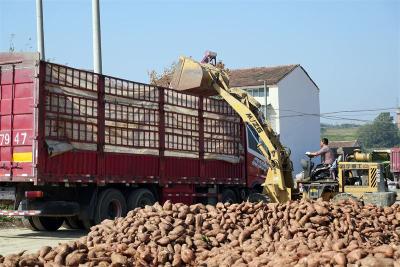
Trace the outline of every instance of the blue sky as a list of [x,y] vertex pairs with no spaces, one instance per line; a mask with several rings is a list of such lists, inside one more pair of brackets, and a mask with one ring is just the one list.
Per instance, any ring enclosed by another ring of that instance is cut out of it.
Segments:
[[[101,0],[103,73],[143,82],[148,82],[147,72],[152,69],[160,71],[181,55],[188,55],[200,60],[205,50],[217,51],[219,59],[223,60],[228,68],[267,66],[298,63],[304,67],[320,88],[321,112],[384,108],[394,108],[400,96],[400,1],[160,1],[121,1]],[[43,0],[44,6],[46,57],[55,62],[76,67],[92,69],[91,0]],[[36,51],[35,0],[0,0],[0,51],[9,50],[11,38],[16,51]],[[378,112],[357,112],[338,116],[367,120],[374,118]],[[329,123],[338,121],[321,120]]]

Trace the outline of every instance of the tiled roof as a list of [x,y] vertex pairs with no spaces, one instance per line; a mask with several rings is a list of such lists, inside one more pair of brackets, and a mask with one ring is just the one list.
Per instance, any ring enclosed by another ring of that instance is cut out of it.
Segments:
[[234,69],[229,71],[230,83],[230,87],[238,87],[251,86],[262,85],[265,80],[267,85],[271,85],[276,84],[287,75],[291,72],[297,67],[301,65],[296,64],[294,65],[287,65],[272,67],[260,67],[241,69]]

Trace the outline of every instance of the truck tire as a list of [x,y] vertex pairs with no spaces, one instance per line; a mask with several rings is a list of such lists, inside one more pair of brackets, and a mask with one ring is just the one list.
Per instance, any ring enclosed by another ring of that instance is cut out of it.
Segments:
[[95,225],[100,223],[106,219],[114,219],[117,217],[125,216],[127,211],[127,205],[125,199],[123,195],[119,190],[113,189],[106,189],[105,191],[101,192],[97,203],[95,215]]
[[64,224],[63,222],[63,227],[73,230],[78,229],[85,229],[85,227],[83,225],[82,220],[81,222],[77,216],[73,216],[75,217],[65,217]]
[[233,190],[229,189],[225,189],[222,191],[221,198],[222,203],[237,203],[238,199],[236,194]]
[[248,197],[247,199],[249,202],[256,203],[261,202],[266,203],[270,203],[270,198],[266,195],[262,193],[255,192],[251,192]]
[[133,190],[129,195],[127,203],[128,207],[128,210],[132,210],[138,207],[143,207],[146,205],[153,205],[156,201],[156,200],[153,194],[150,190],[144,188],[140,188],[140,189]]
[[55,231],[59,229],[62,225],[64,221],[64,218],[60,217],[40,217],[34,216],[36,217],[32,217],[32,221],[35,227],[40,231]]
[[33,218],[30,216],[28,217],[24,217],[22,218],[22,222],[24,226],[25,227],[33,231],[39,231],[38,227],[37,229],[33,222]]

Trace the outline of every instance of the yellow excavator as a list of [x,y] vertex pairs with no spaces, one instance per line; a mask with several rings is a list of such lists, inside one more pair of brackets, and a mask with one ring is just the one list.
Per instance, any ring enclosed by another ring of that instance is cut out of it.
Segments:
[[[258,148],[265,158],[268,166],[267,174],[263,186],[264,193],[270,202],[280,203],[299,198],[308,198],[313,199],[322,198],[326,200],[332,199],[354,198],[361,199],[365,202],[370,202],[380,205],[390,205],[394,202],[396,193],[387,191],[387,177],[380,171],[383,165],[379,162],[372,162],[362,163],[356,159],[352,162],[338,162],[338,178],[328,177],[316,180],[313,179],[311,169],[306,173],[310,179],[299,182],[295,188],[292,173],[293,169],[289,151],[283,146],[273,129],[263,117],[259,109],[260,105],[254,98],[242,90],[229,87],[229,79],[227,73],[216,65],[216,53],[208,52],[201,63],[187,57],[181,57],[176,67],[170,84],[170,88],[201,96],[211,96],[218,95],[223,99],[234,109],[244,122],[255,130],[259,137]],[[357,182],[352,178],[360,176],[367,181],[363,183]]]
[[292,176],[293,167],[288,152],[280,142],[276,134],[268,123],[263,119],[259,110],[260,104],[252,96],[248,95],[244,90],[229,88],[229,81],[228,76],[223,70],[208,62],[208,61],[216,58],[211,53],[209,60],[203,58],[203,63],[199,63],[192,59],[187,57],[181,57],[173,75],[170,87],[177,90],[184,91],[196,95],[207,96],[218,95],[224,99],[237,113],[241,117],[243,121],[255,130],[259,136],[260,141],[258,145],[258,148],[266,159],[268,166],[267,176],[263,185],[265,193],[271,202],[285,202],[292,199],[294,184]]

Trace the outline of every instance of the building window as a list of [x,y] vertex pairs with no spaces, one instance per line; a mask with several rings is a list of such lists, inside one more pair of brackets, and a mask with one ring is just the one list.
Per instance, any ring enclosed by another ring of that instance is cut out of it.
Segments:
[[258,89],[253,89],[252,92],[252,96],[255,97],[259,97],[259,93]]
[[250,95],[254,97],[268,97],[269,95],[269,91],[268,87],[264,89],[264,87],[259,87],[261,88],[244,88],[245,91]]
[[264,92],[264,88],[258,88],[258,93],[259,97],[264,97],[265,96]]

